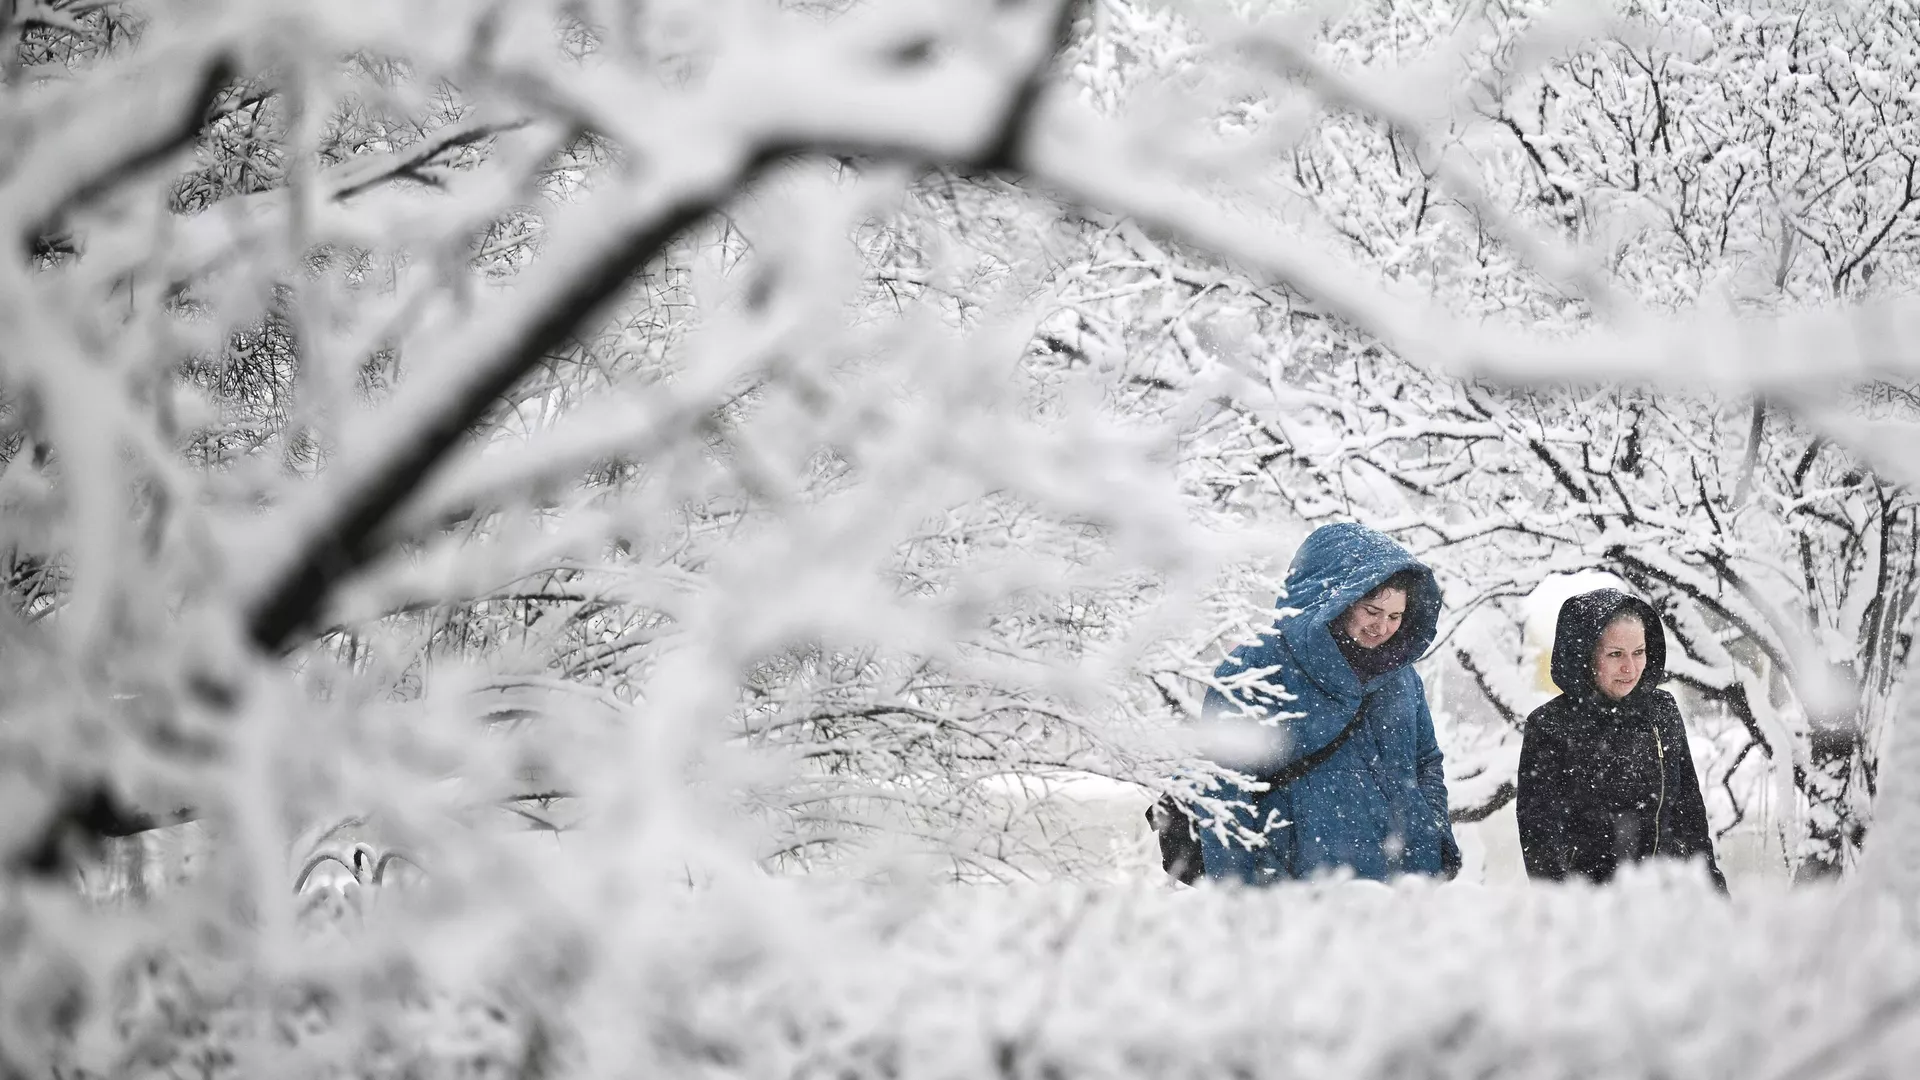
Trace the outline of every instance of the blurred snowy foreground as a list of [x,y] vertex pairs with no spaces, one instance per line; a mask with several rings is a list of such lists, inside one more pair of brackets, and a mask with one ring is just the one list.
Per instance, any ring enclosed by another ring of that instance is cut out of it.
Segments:
[[[163,954],[132,974],[96,1041],[82,1037],[71,1063],[126,1077],[246,1076],[296,1060],[314,1074],[394,1077],[635,1076],[898,1078],[1418,1077],[1487,1080],[1566,1077],[1781,1078],[1902,1076],[1920,1050],[1920,942],[1911,907],[1879,879],[1793,890],[1776,876],[1734,875],[1736,898],[1726,902],[1681,866],[1631,870],[1612,886],[1328,881],[1261,890],[1174,887],[1160,876],[1143,832],[1129,838],[1115,814],[1142,801],[1119,786],[1085,779],[1064,785],[1089,831],[1109,833],[1111,866],[1094,880],[1006,885],[866,884],[819,875],[780,877],[682,852],[686,862],[639,860],[580,832],[503,834],[484,893],[440,887],[431,876],[377,888],[342,876],[308,889],[308,907],[270,962],[302,973],[293,983],[262,982],[259,972]],[[128,1049],[87,1063],[87,1045]],[[905,859],[895,868],[910,882],[929,879]]]
[[[529,860],[524,877],[505,883],[526,916],[517,926],[473,926],[444,910],[425,918],[395,893],[311,933],[291,959],[325,972],[302,992],[254,998],[242,986],[224,1003],[216,980],[157,977],[118,1013],[165,1053],[121,1063],[117,1076],[244,1075],[293,1053],[316,1069],[350,1044],[363,1048],[335,1065],[361,1076],[662,1075],[722,1077],[1408,1077],[1441,1078],[1902,1076],[1920,1048],[1920,937],[1892,901],[1851,890],[1750,891],[1729,905],[1695,882],[1637,873],[1608,889],[1330,883],[1251,892],[1120,884],[877,890],[816,880],[739,880],[642,896],[611,921],[584,890],[599,877],[559,857]],[[405,938],[417,966],[399,969],[322,960],[361,952],[343,945]],[[363,1006],[343,1015],[331,1008],[348,990]]]

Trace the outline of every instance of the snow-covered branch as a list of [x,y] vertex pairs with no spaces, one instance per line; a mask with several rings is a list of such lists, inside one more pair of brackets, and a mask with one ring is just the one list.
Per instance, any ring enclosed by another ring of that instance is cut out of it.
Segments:
[[[318,616],[336,583],[385,550],[384,527],[486,411],[690,227],[708,217],[771,166],[801,154],[854,154],[882,161],[992,169],[1009,163],[1024,141],[1041,83],[1068,25],[1065,2],[1011,22],[1030,31],[1010,55],[969,53],[900,59],[898,42],[866,43],[856,52],[852,32],[834,32],[814,50],[746,49],[719,66],[701,94],[669,116],[650,116],[645,130],[623,123],[614,132],[632,139],[629,151],[657,164],[638,190],[603,194],[574,209],[549,232],[558,235],[542,262],[516,285],[521,301],[514,308],[479,322],[418,360],[418,373],[382,413],[381,430],[350,457],[335,464],[323,489],[276,526],[298,546],[255,555],[262,570],[247,590],[247,636],[270,653],[283,649]],[[700,131],[699,140],[681,140],[671,153],[646,151],[661,132]]]

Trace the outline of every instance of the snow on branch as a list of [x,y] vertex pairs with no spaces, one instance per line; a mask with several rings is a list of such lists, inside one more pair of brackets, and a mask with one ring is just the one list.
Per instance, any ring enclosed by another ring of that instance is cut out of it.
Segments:
[[758,42],[717,64],[707,86],[669,115],[648,115],[645,128],[628,121],[614,129],[651,166],[638,189],[597,195],[553,228],[554,247],[518,284],[518,303],[503,313],[480,320],[426,357],[394,402],[382,410],[382,434],[332,468],[322,488],[278,523],[294,546],[262,554],[256,580],[247,587],[247,635],[262,651],[280,652],[317,618],[334,586],[384,550],[383,528],[458,444],[467,428],[686,230],[714,212],[771,165],[804,153],[856,154],[877,159],[989,169],[1007,165],[1024,139],[1045,73],[1064,39],[1071,5],[1062,1],[1033,5],[1008,23],[1022,32],[1009,57],[975,50],[904,54],[861,41],[846,26],[821,29],[809,50]]
[[[230,27],[224,33],[211,27],[193,27],[174,34],[171,43],[150,49],[132,79],[142,89],[130,111],[124,99],[95,98],[79,102],[77,115],[60,117],[57,132],[0,186],[0,228],[24,251],[42,237],[62,231],[67,217],[129,180],[166,162],[195,141],[216,98],[239,71]],[[58,94],[38,104],[44,122],[53,121],[65,102]]]
[[[1920,376],[1920,354],[1909,346],[1920,339],[1920,304],[1899,297],[1863,303],[1826,303],[1778,313],[1749,313],[1699,308],[1680,314],[1660,314],[1620,304],[1601,319],[1577,327],[1546,330],[1509,318],[1470,319],[1454,314],[1403,283],[1387,281],[1319,238],[1198,189],[1185,180],[1199,164],[1168,153],[1146,153],[1126,125],[1064,102],[1041,127],[1024,165],[1037,182],[1076,204],[1126,216],[1148,229],[1218,255],[1263,281],[1290,289],[1409,360],[1445,374],[1515,383],[1598,381],[1734,393],[1762,393],[1791,410],[1815,404],[1831,387]],[[1833,430],[1834,437],[1897,472],[1905,467],[1895,445],[1879,428],[1854,425]]]
[[1350,110],[1381,122],[1397,138],[1406,143],[1421,166],[1430,169],[1447,190],[1469,207],[1491,233],[1513,248],[1530,265],[1604,314],[1624,309],[1628,303],[1603,273],[1603,261],[1593,252],[1577,252],[1556,239],[1532,229],[1498,203],[1470,169],[1429,136],[1428,125],[1402,109],[1399,103],[1363,84],[1359,79],[1347,77],[1313,54],[1309,46],[1294,37],[1268,32],[1252,31],[1241,35],[1234,45],[1241,51],[1264,60],[1284,73],[1298,78],[1312,95],[1329,108]]

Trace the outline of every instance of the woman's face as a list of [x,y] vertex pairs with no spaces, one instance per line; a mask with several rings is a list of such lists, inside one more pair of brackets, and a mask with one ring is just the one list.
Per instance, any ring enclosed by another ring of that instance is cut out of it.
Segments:
[[1399,589],[1384,589],[1355,603],[1343,618],[1342,629],[1346,635],[1364,648],[1376,648],[1390,640],[1399,628],[1404,617],[1407,604],[1407,593]]
[[1609,699],[1618,700],[1632,692],[1644,673],[1647,658],[1645,629],[1638,618],[1616,618],[1606,626],[1596,648],[1594,666],[1597,689]]

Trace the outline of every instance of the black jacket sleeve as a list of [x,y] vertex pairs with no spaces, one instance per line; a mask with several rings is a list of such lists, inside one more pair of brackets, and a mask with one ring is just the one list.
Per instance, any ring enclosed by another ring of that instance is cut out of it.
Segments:
[[1670,822],[1674,844],[1673,854],[1681,858],[1704,857],[1708,872],[1716,889],[1724,895],[1728,894],[1726,880],[1718,864],[1699,778],[1691,755],[1685,726],[1677,705],[1670,696],[1666,696],[1662,728],[1670,769],[1669,791],[1671,815]]
[[1565,742],[1555,729],[1549,709],[1546,705],[1529,716],[1524,731],[1517,778],[1516,812],[1519,837],[1528,876],[1562,881],[1572,870],[1572,820],[1574,788]]

